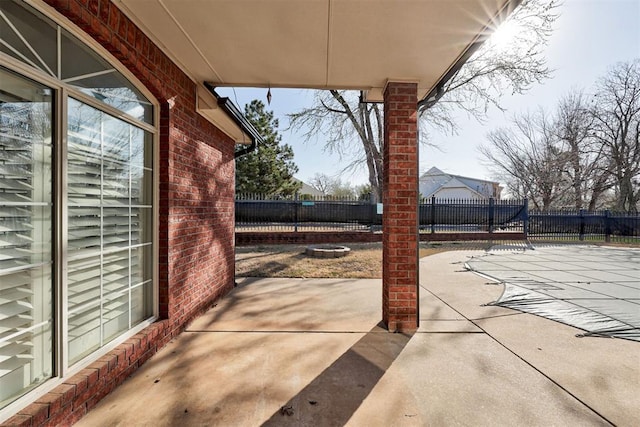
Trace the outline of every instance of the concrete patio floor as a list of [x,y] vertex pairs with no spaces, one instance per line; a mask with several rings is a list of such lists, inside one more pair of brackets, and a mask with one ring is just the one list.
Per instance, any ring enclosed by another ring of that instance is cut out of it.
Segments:
[[157,354],[79,422],[78,426],[264,426],[443,426],[456,425],[491,426],[608,425],[631,426],[640,424],[640,343],[619,339],[574,336],[581,331],[556,322],[509,309],[482,305],[497,300],[503,287],[464,269],[464,262],[480,251],[457,251],[437,254],[421,260],[420,328],[414,335],[392,334],[381,329],[381,282],[377,280],[331,279],[241,279],[238,287]]

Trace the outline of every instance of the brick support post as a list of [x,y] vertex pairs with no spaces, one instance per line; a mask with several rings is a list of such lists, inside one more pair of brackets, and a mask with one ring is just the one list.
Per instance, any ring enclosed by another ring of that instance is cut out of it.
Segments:
[[418,139],[417,116],[417,85],[413,83],[388,82],[384,95],[384,176],[383,199],[383,320],[391,332],[400,331],[414,331],[418,328],[419,316],[418,294],[419,290],[418,265],[418,246],[419,242],[418,227]]

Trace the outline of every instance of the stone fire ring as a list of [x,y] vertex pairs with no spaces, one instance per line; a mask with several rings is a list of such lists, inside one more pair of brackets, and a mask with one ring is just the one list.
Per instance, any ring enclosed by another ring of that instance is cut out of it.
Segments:
[[347,256],[350,252],[350,248],[345,246],[310,246],[306,248],[305,253],[307,256],[319,258],[337,258]]

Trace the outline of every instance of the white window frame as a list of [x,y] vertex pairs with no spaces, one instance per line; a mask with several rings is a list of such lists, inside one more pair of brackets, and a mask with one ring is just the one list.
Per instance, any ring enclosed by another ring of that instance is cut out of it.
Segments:
[[[135,86],[153,105],[153,125],[141,121],[76,89],[72,86],[24,63],[0,51],[0,65],[5,68],[27,78],[48,86],[53,89],[54,99],[52,122],[55,124],[54,141],[53,202],[52,220],[53,228],[53,300],[54,324],[52,329],[54,342],[53,377],[34,388],[0,410],[0,423],[5,421],[21,409],[61,384],[67,379],[156,321],[159,316],[159,288],[158,284],[159,270],[158,262],[159,253],[159,160],[160,104],[150,91],[125,67],[107,50],[54,9],[38,0],[24,0],[25,3],[47,16],[83,43],[111,65]],[[68,311],[67,302],[67,254],[64,249],[67,243],[68,220],[67,215],[67,108],[69,96],[150,133],[152,137],[153,174],[152,217],[152,265],[153,315],[69,367],[66,341],[68,336],[66,317]],[[57,34],[58,47],[61,43],[60,30]]]

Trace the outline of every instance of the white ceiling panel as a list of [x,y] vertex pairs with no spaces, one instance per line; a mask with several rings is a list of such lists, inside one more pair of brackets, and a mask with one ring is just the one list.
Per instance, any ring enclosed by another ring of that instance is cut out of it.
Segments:
[[495,26],[496,18],[514,6],[519,0],[116,0],[116,4],[193,79],[199,83],[207,81],[219,86],[277,87],[370,90],[368,100],[379,100],[385,83],[390,80],[417,82],[420,88],[419,97],[425,97],[454,65],[459,63],[467,50],[488,27]]

